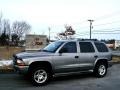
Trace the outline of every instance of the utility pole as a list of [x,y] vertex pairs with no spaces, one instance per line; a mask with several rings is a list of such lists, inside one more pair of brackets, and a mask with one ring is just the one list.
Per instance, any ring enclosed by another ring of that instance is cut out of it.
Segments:
[[49,32],[49,39],[48,37],[50,43],[50,32],[51,28],[50,27],[48,28]]
[[89,19],[88,21],[90,22],[90,38],[91,40],[91,35],[92,23],[94,20]]

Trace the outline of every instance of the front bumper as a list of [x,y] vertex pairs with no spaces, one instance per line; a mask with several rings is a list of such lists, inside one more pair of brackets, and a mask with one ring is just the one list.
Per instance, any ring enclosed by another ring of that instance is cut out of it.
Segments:
[[27,74],[28,72],[28,70],[29,66],[22,66],[14,65],[14,69],[15,71],[20,73],[21,74]]

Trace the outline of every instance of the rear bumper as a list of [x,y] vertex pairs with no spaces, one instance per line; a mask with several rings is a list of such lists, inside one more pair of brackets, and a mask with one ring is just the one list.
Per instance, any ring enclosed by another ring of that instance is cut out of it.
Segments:
[[21,66],[15,65],[14,68],[15,71],[20,73],[21,74],[27,74],[28,70],[28,67],[30,66]]

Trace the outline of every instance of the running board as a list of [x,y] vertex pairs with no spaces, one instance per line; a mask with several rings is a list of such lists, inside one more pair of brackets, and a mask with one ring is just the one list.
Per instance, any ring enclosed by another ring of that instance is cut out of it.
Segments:
[[92,73],[93,71],[94,70],[90,70],[86,71],[75,72],[63,73],[57,73],[52,76],[55,77],[64,76],[71,75],[78,75],[76,74],[80,75],[78,74],[88,73]]

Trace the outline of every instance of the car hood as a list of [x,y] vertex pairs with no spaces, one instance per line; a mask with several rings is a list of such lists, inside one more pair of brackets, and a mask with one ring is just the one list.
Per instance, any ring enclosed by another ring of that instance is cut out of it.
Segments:
[[44,52],[40,51],[42,52],[24,52],[16,54],[15,57],[19,58],[23,58],[21,59],[25,58],[23,59],[27,58],[40,57],[48,56],[52,56],[54,54],[50,52]]

